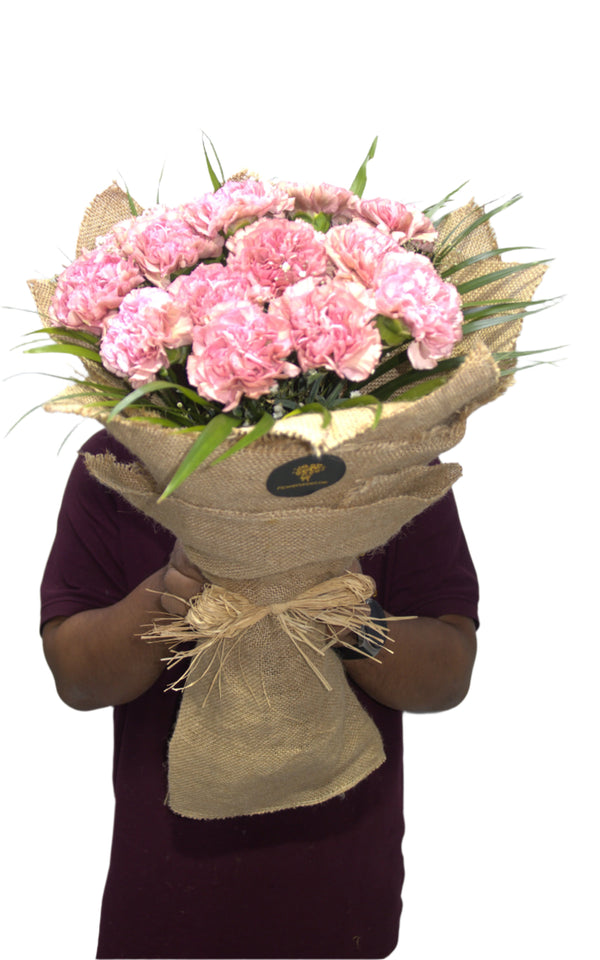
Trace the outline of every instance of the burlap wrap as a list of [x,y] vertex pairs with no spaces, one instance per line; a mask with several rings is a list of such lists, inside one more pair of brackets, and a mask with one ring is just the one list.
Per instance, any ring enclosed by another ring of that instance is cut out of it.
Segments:
[[[196,436],[117,417],[106,426],[138,459],[134,465],[119,464],[110,455],[85,458],[90,473],[175,534],[209,581],[258,605],[282,604],[345,572],[353,558],[383,545],[410,520],[444,495],[462,472],[457,464],[428,465],[436,456],[452,448],[463,437],[467,415],[499,394],[504,385],[489,349],[511,349],[520,329],[520,322],[474,334],[467,359],[444,386],[414,403],[386,402],[377,429],[372,408],[335,411],[326,430],[318,414],[306,414],[278,422],[270,434],[221,463],[211,465],[217,453],[191,475],[167,500],[157,499]],[[177,722],[169,747],[168,805],[178,813],[191,818],[221,818],[319,803],[352,787],[385,760],[380,734],[351,691],[341,662],[329,646],[330,632],[324,622],[311,626],[312,653],[325,682],[316,678],[303,655],[271,612],[241,634],[210,647],[185,686]],[[339,482],[301,498],[273,496],[267,489],[267,479],[275,468],[308,454],[326,451],[342,458],[347,468]],[[106,412],[77,397],[62,396],[48,407],[106,420]],[[496,243],[487,223],[456,252],[457,262]],[[530,299],[541,276],[540,268],[527,277],[520,276],[514,290],[500,292],[517,300]],[[51,283],[31,285],[43,317],[51,292]],[[445,223],[446,236],[457,223],[480,213],[471,203]],[[460,273],[460,280],[495,268],[487,262]],[[113,221],[98,224],[95,235],[106,232]],[[121,197],[118,219],[127,216]]]

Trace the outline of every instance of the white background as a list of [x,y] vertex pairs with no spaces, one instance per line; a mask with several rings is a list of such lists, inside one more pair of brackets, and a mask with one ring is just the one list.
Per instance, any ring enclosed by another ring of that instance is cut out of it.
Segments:
[[[455,491],[482,586],[480,649],[471,695],[450,714],[406,718],[407,823],[405,909],[397,955],[404,960],[597,957],[597,744],[596,693],[598,685],[596,415],[597,250],[596,79],[591,70],[593,22],[589,4],[501,3],[297,3],[70,3],[45,4],[21,2],[5,12],[3,46],[2,305],[31,310],[26,279],[53,275],[72,258],[81,215],[94,194],[122,175],[141,204],[152,204],[163,162],[162,200],[185,201],[209,188],[201,150],[201,128],[214,139],[227,174],[246,166],[262,175],[349,185],[375,133],[380,139],[366,193],[429,204],[469,178],[462,196],[485,202],[523,192],[524,199],[495,222],[501,246],[531,243],[555,259],[539,295],[566,295],[561,305],[528,321],[521,345],[531,349],[565,344],[559,364],[524,371],[506,397],[475,414],[455,455],[465,469]],[[110,711],[78,715],[57,700],[37,634],[38,585],[52,538],[60,497],[77,448],[96,426],[83,421],[57,457],[57,450],[72,425],[68,417],[37,411],[3,441],[4,809],[3,865],[8,879],[3,944],[11,957],[85,960],[94,956],[98,908],[108,857],[112,813]],[[2,373],[69,372],[69,363],[8,352],[37,323],[35,315],[6,310],[2,320]],[[57,391],[61,383],[41,376],[20,376],[2,383],[3,433],[22,413]]]

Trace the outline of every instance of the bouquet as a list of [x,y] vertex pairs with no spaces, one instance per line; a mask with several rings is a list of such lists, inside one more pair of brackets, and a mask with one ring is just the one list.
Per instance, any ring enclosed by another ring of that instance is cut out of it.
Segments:
[[412,518],[445,494],[461,473],[458,465],[431,462],[462,439],[468,414],[503,393],[515,369],[517,336],[545,264],[502,262],[489,220],[508,204],[487,212],[473,203],[441,215],[453,194],[424,212],[387,198],[362,199],[374,143],[350,188],[264,181],[245,173],[227,180],[207,162],[214,190],[185,205],[144,210],[114,184],[92,201],[81,226],[76,260],[55,280],[29,283],[52,344],[32,349],[66,352],[81,358],[87,371],[47,407],[95,417],[138,458],[133,465],[119,464],[112,456],[86,457],[90,472],[177,536],[211,585],[190,603],[186,619],[164,618],[148,637],[170,643],[169,665],[188,662],[179,686],[184,695],[169,749],[169,806],[184,816],[202,818],[235,816],[321,802],[352,787],[385,760],[379,732],[353,695],[333,646],[344,626],[358,633],[372,628],[366,603],[375,586],[369,578],[347,572],[353,558],[383,545]]

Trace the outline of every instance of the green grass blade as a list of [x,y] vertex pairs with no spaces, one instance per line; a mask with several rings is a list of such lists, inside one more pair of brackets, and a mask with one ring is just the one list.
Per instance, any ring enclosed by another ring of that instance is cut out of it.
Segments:
[[125,188],[125,192],[128,200],[128,204],[133,217],[138,217],[138,212],[135,202],[130,192],[127,184],[124,177],[120,173]]
[[[400,389],[425,382],[426,378],[430,375],[428,371],[412,369],[400,375],[372,391],[373,395],[382,401],[386,401],[396,392]],[[439,362],[435,369],[436,373],[444,374],[452,371],[458,368],[464,362],[464,357],[453,357]]]
[[83,346],[58,343],[60,344],[51,344],[43,347],[27,348],[24,352],[28,354],[55,353],[61,353],[68,354],[79,357],[101,364],[99,353]]
[[495,271],[480,277],[455,285],[457,290],[461,296],[471,291],[491,284],[497,281],[526,270],[550,262],[550,259],[517,264],[508,266],[500,270]]
[[435,204],[428,207],[421,212],[431,220],[435,215],[435,214],[445,206],[459,191],[465,187],[468,182],[467,180],[458,187],[453,190],[442,199]]
[[467,267],[490,258],[496,257],[506,253],[521,250],[537,249],[530,246],[514,246],[512,247],[498,248],[492,249],[466,259],[457,264],[440,271],[440,275],[445,279]]
[[40,409],[45,407],[47,400],[31,408],[23,414],[13,423],[4,436],[6,437],[25,419],[31,414]]
[[324,429],[331,423],[331,413],[326,407],[316,401],[315,403],[308,403],[287,413],[282,419],[287,419],[291,417],[308,413],[320,413],[322,416],[322,425]]
[[141,415],[137,415],[128,417],[128,421],[146,423],[155,426],[161,426],[172,429],[179,426],[181,424],[186,422],[183,418],[179,421],[158,416]]
[[69,328],[60,326],[54,326],[50,327],[45,327],[27,332],[24,336],[44,335],[52,337],[56,335],[62,335],[91,344],[98,344],[100,339],[97,335],[90,333],[86,333],[80,330],[73,330]]
[[375,414],[372,426],[376,427],[381,417],[383,407],[381,402],[374,395],[364,394],[360,396],[347,398],[337,402],[335,409],[348,409],[365,406],[375,406]]
[[377,144],[378,138],[376,135],[370,147],[366,157],[359,169],[350,187],[351,192],[360,197],[362,197],[367,181],[367,163],[374,157]]
[[[532,313],[540,312],[561,302],[564,298],[561,296],[529,301],[506,300],[472,301],[462,306],[463,317],[467,318],[477,319],[481,317],[494,316],[512,310],[522,310]],[[540,311],[529,311],[530,306],[540,306]]]
[[156,199],[156,203],[159,204],[160,202],[160,190],[165,169],[166,163],[166,159],[163,163],[159,177],[157,187]]
[[109,421],[133,404],[150,394],[167,390],[181,393],[199,405],[205,407],[209,406],[208,402],[199,396],[196,392],[191,389],[170,381],[164,381],[154,381],[142,385],[126,395],[114,408],[109,419]]
[[[217,153],[213,143],[209,136],[203,131],[202,134],[202,142],[205,159],[210,179],[215,191],[219,189],[225,183],[225,176]],[[206,146],[206,141],[208,141],[219,169],[221,180],[216,174],[210,162]]]
[[464,239],[480,226],[502,211],[508,208],[521,199],[523,195],[516,195],[511,199],[476,218],[472,223],[470,223],[450,241],[450,239],[467,219],[466,215],[454,228],[447,238],[443,247],[434,253],[434,263],[438,264]]
[[269,432],[276,421],[274,417],[269,413],[265,412],[260,420],[248,433],[243,436],[231,447],[213,461],[213,464],[218,463],[249,445]]
[[399,397],[397,398],[397,402],[412,402],[428,395],[446,383],[448,379],[447,377],[438,377],[420,383],[406,391]]
[[159,502],[165,499],[175,491],[231,433],[240,424],[240,419],[226,414],[219,414],[211,420],[201,432],[178,468],[160,497]]

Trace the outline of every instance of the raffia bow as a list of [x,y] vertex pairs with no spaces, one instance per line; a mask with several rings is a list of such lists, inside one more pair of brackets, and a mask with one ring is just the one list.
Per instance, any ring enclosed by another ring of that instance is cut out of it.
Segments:
[[[170,643],[167,669],[172,669],[185,660],[190,660],[186,670],[168,689],[181,690],[203,679],[216,664],[216,670],[204,703],[215,685],[220,682],[222,667],[242,640],[246,630],[267,616],[274,616],[296,649],[327,690],[332,687],[311,658],[306,648],[321,656],[336,643],[353,649],[357,647],[340,639],[338,631],[347,630],[361,637],[367,626],[385,642],[392,641],[387,627],[373,620],[365,603],[374,593],[375,585],[372,578],[361,574],[347,572],[341,576],[327,580],[284,602],[264,605],[254,604],[244,596],[230,591],[216,584],[209,584],[202,593],[187,601],[188,610],[185,618],[175,617],[156,622],[152,631],[144,639]],[[198,669],[205,654],[211,650],[212,655],[202,674]],[[186,644],[191,640],[197,641],[193,648],[178,649],[180,644]],[[389,620],[413,619],[409,617],[388,617]],[[361,651],[366,658],[379,661],[368,653]],[[318,625],[323,624],[328,628],[325,635]]]

